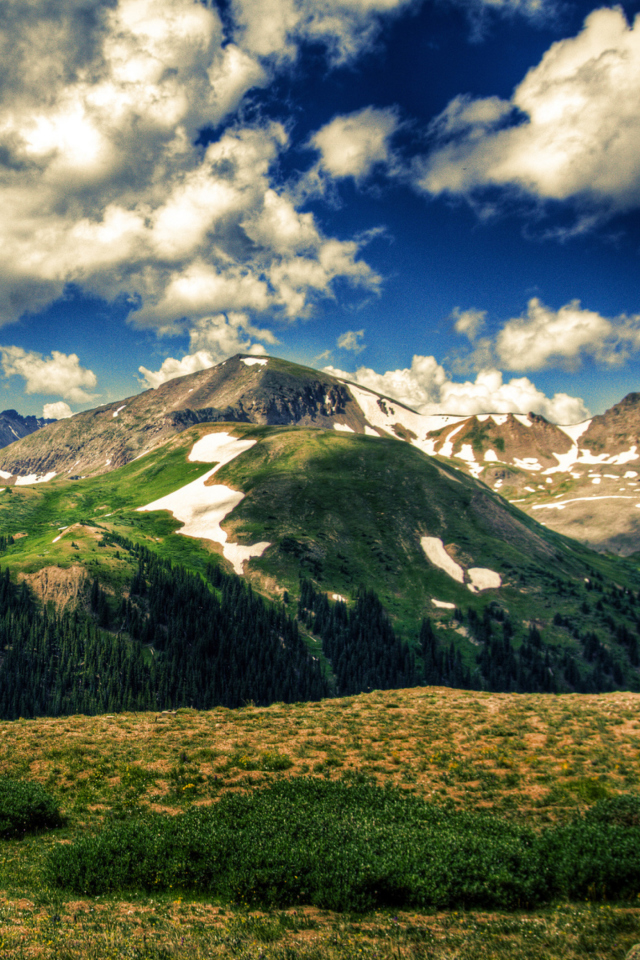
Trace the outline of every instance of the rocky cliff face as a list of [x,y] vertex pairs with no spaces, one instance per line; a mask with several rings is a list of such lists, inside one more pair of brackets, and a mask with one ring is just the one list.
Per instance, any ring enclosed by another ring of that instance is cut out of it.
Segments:
[[0,447],[5,447],[14,442],[40,429],[49,424],[55,423],[57,421],[31,416],[23,416],[13,409],[0,412]]
[[274,425],[294,425],[331,428],[335,425],[359,433],[364,432],[366,418],[345,384],[328,375],[274,358],[257,358],[238,355],[213,368],[167,382],[156,389],[53,423],[35,437],[27,437],[6,452],[0,453],[0,469],[12,475],[47,475],[86,476],[109,471],[147,453],[194,424],[227,421]]

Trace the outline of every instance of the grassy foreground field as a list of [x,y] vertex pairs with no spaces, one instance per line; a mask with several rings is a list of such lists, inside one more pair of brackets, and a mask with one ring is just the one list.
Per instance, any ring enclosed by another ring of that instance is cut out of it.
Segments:
[[559,904],[529,912],[468,911],[419,913],[393,910],[353,916],[310,908],[258,911],[242,903],[220,903],[179,892],[89,898],[65,893],[44,883],[44,861],[53,847],[95,830],[113,816],[123,818],[144,809],[175,813],[211,803],[229,791],[246,791],[279,779],[307,775],[336,780],[364,774],[382,785],[392,784],[412,794],[467,810],[483,810],[535,827],[566,821],[599,800],[623,793],[638,793],[640,778],[640,695],[628,693],[591,696],[504,695],[421,687],[316,703],[224,710],[48,719],[0,724],[0,773],[41,783],[59,800],[68,822],[63,829],[19,841],[0,841],[0,957],[81,960],[118,957],[157,960],[215,957],[312,958],[514,958],[529,960],[588,957],[623,959],[630,946],[640,940],[640,903]]

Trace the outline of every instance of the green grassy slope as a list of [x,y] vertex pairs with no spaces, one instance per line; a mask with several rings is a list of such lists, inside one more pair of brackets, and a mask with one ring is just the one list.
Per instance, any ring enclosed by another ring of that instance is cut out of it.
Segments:
[[[221,469],[215,480],[245,492],[245,498],[223,524],[231,541],[248,544],[268,540],[272,545],[262,557],[245,564],[245,573],[262,593],[276,597],[286,590],[296,598],[301,575],[311,578],[322,591],[353,597],[360,583],[376,590],[400,630],[411,639],[423,615],[433,615],[445,638],[454,640],[470,662],[475,656],[475,645],[449,611],[433,606],[432,598],[481,613],[490,601],[497,601],[521,633],[534,621],[546,639],[581,657],[580,646],[565,626],[553,622],[559,613],[580,630],[597,629],[607,644],[607,627],[593,609],[596,599],[585,580],[638,591],[640,578],[631,562],[599,555],[535,523],[482,484],[396,440],[293,427],[266,427],[243,424],[194,426],[145,457],[101,477],[75,481],[58,481],[0,493],[0,534],[24,534],[0,558],[0,564],[30,574],[43,567],[80,565],[116,593],[131,575],[130,561],[102,538],[110,530],[142,543],[168,558],[197,571],[222,551],[218,544],[177,535],[180,524],[168,512],[136,513],[136,509],[207,473],[211,465],[186,460],[195,440],[208,432],[223,430],[256,440],[255,446]],[[502,588],[474,594],[428,561],[419,543],[422,536],[439,537],[463,568],[486,567],[501,574]],[[616,621],[636,630],[632,607],[616,610]],[[69,527],[58,542],[53,542],[62,527]]]

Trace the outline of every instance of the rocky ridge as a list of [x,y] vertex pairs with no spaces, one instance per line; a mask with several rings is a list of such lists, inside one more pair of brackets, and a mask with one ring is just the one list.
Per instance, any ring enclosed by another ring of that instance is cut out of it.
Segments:
[[55,423],[55,420],[43,418],[37,418],[31,415],[27,416],[23,416],[13,409],[9,409],[4,411],[0,412],[0,448],[4,447],[24,437],[41,429],[49,424]]
[[473,416],[421,415],[402,404],[345,380],[276,358],[240,354],[212,368],[169,381],[158,388],[50,424],[0,451],[0,474],[8,485],[50,479],[53,475],[73,478],[105,473],[146,454],[189,427],[206,422],[230,422],[324,428],[359,434],[390,436],[410,443],[429,455],[445,458],[459,469],[480,480],[544,524],[596,548],[628,555],[640,550],[640,393],[632,393],[606,412],[580,424],[556,426],[537,414],[497,414],[489,412]]

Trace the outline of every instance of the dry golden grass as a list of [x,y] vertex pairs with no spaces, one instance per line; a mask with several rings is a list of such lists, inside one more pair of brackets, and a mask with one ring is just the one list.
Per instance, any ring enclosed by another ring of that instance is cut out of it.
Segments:
[[458,691],[441,688],[417,688],[412,690],[379,692],[323,702],[200,712],[148,713],[13,721],[0,724],[0,773],[25,776],[48,786],[75,820],[99,817],[115,802],[147,803],[154,809],[179,810],[185,802],[207,803],[228,789],[245,789],[281,776],[319,775],[337,778],[355,772],[367,774],[380,783],[392,783],[430,798],[478,807],[489,807],[534,821],[557,818],[600,797],[634,789],[640,779],[640,694],[621,693],[593,696],[511,695]]
[[[109,811],[140,806],[177,813],[190,803],[211,803],[226,790],[247,789],[277,777],[319,775],[334,778],[358,772],[437,800],[494,810],[535,823],[563,819],[602,796],[637,790],[640,777],[640,695],[627,693],[591,696],[502,695],[419,687],[413,690],[380,692],[318,703],[224,709],[14,721],[0,724],[0,773],[37,780],[58,796],[69,819],[68,835],[96,827]],[[640,909],[612,906],[569,905],[525,914],[467,913],[418,915],[408,912],[351,918],[309,909],[267,913],[168,895],[123,902],[115,897],[81,901],[39,886],[39,865],[53,839],[46,836],[0,846],[0,958],[51,960],[195,960],[236,957],[248,960],[340,960],[360,957],[381,960],[579,960],[622,960],[630,946],[640,940]]]

